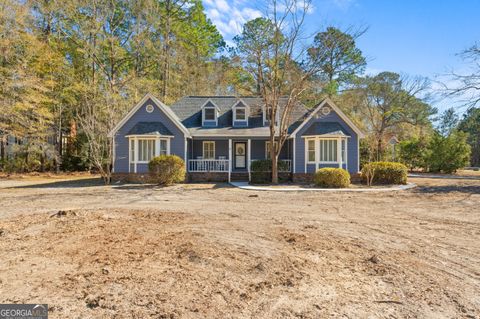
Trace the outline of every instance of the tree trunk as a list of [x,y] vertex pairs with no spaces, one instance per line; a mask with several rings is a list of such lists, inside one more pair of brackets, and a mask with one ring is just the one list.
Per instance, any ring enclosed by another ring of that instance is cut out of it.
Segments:
[[166,100],[168,92],[168,85],[169,77],[170,61],[169,56],[170,52],[170,48],[171,16],[170,18],[171,12],[171,1],[167,0],[165,4],[166,5],[165,14],[165,28],[164,41],[163,60],[164,58],[163,65],[163,72],[162,76],[163,80],[162,87],[162,101],[166,103]]
[[2,162],[2,166],[5,160],[6,146],[6,139],[4,135],[2,135],[0,139],[0,161]]
[[[271,161],[272,159],[272,184],[278,184],[278,159],[277,155],[273,156],[272,155]],[[272,150],[273,149],[276,147],[272,146]]]

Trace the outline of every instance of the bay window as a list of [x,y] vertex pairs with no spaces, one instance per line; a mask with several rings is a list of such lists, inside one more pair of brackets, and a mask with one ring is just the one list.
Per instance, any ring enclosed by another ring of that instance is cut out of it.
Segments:
[[155,142],[157,142],[153,139],[138,139],[138,162],[149,162],[155,155]]
[[312,137],[306,139],[306,153],[306,157],[307,163],[312,164],[339,164],[346,163],[347,149],[347,142],[346,138],[342,137],[336,138],[330,138]]
[[170,154],[170,142],[168,138],[151,137],[133,136],[129,136],[129,163],[148,163],[153,157],[161,155],[166,155]]

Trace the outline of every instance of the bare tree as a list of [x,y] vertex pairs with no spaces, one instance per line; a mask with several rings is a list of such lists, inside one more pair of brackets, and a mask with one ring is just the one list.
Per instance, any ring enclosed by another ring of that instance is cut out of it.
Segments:
[[474,107],[480,103],[480,46],[478,43],[460,53],[459,56],[471,67],[471,71],[467,73],[461,74],[453,71],[447,75],[449,79],[448,83],[441,83],[443,86],[444,95],[447,97],[458,97],[461,99],[465,106]]
[[305,18],[311,7],[311,0],[285,0],[281,2],[275,0],[271,0],[267,12],[267,16],[273,27],[273,37],[269,43],[256,70],[259,74],[254,75],[259,78],[260,93],[265,105],[266,117],[269,121],[270,139],[270,153],[272,161],[272,183],[278,183],[278,158],[282,148],[288,137],[288,129],[291,124],[291,116],[298,103],[300,97],[307,88],[309,79],[320,70],[319,60],[323,57],[320,52],[312,58],[308,58],[306,46],[302,43],[305,39],[302,34]]

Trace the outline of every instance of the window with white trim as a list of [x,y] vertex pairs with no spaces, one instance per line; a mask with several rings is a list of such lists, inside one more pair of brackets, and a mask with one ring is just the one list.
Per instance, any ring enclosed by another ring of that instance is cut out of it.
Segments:
[[138,161],[141,162],[149,162],[155,155],[156,144],[154,139],[139,139],[137,140],[138,146]]
[[319,138],[311,138],[306,140],[306,150],[307,162],[312,164],[313,163],[327,164],[332,163],[346,163],[346,146],[347,148],[346,139],[341,139],[335,138],[325,139]]
[[307,141],[308,145],[308,151],[307,149],[308,157],[308,162],[315,162],[315,152],[316,154],[315,147],[315,140],[312,139]]
[[171,153],[169,149],[170,145],[168,138],[156,138],[152,137],[148,138],[143,137],[136,137],[134,136],[129,138],[129,163],[148,163],[153,157],[161,155],[167,155]]
[[133,139],[129,139],[130,147],[130,162],[134,162],[135,160],[135,140]]
[[160,155],[168,155],[168,149],[167,151],[168,144],[167,140],[163,139],[162,139],[158,142],[160,142],[159,147],[160,145],[159,154]]
[[215,159],[215,142],[213,141],[204,141],[203,144],[203,159]]
[[244,107],[239,107],[235,108],[235,121],[246,121],[246,108]]
[[204,113],[204,121],[215,121],[216,119],[216,111],[214,107],[205,107],[203,111]]
[[338,145],[337,144],[337,140],[333,139],[320,139],[319,142],[319,159],[320,163],[337,163],[337,149]]

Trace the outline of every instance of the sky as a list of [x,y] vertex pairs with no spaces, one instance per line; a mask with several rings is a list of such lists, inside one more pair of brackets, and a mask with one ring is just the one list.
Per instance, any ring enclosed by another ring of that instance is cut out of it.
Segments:
[[[468,72],[466,64],[456,54],[471,46],[476,42],[480,43],[480,0],[339,0],[313,0],[313,7],[306,20],[305,34],[314,34],[332,25],[342,29],[368,27],[368,31],[358,39],[357,45],[368,59],[366,73],[373,74],[383,71],[390,71],[412,76],[425,76],[434,80],[442,80],[441,76],[453,70],[460,72]],[[243,0],[203,0],[207,14],[230,45],[232,37],[241,32],[243,23],[265,14],[264,5],[261,1]],[[462,112],[460,99],[444,99],[433,102],[440,111],[451,106],[459,107],[459,112]],[[433,82],[433,88],[440,87]]]

